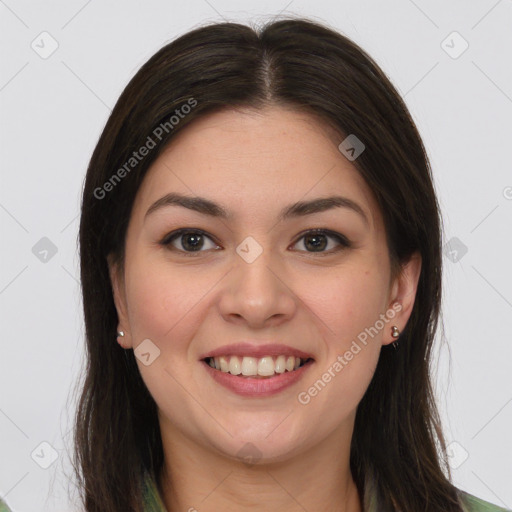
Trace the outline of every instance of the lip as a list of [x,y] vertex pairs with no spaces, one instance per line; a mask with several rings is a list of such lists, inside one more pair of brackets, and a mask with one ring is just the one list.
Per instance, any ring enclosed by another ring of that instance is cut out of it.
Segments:
[[[282,374],[278,374],[272,377],[261,379],[262,378],[241,377],[217,370],[209,366],[205,361],[200,361],[205,369],[215,381],[229,390],[239,395],[246,397],[266,397],[271,396],[283,391],[299,381],[314,363],[312,359],[301,367],[292,371],[286,371]],[[204,356],[208,358],[213,356]]]
[[240,343],[225,345],[203,354],[198,358],[201,360],[211,357],[230,356],[237,356],[241,357],[245,356],[250,357],[261,358],[267,356],[277,356],[281,355],[298,357],[302,359],[314,359],[314,357],[310,354],[287,345],[281,344],[256,344],[248,342],[240,342]]

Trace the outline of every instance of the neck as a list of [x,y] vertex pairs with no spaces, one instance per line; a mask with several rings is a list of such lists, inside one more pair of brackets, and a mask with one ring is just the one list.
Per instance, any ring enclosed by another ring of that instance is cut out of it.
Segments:
[[188,511],[215,512],[222,510],[226,512],[238,512],[243,509],[258,512],[277,510],[284,512],[302,512],[306,511],[325,512],[362,512],[361,498],[350,471],[350,443],[351,431],[336,431],[320,445],[316,445],[285,461],[250,465],[221,455],[184,437],[177,431],[166,425],[167,429],[162,429],[165,464],[158,483],[162,497],[168,512]]

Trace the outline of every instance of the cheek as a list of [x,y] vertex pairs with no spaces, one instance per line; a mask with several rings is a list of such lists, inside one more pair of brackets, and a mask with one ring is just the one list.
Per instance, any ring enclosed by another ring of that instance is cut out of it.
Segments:
[[329,339],[341,348],[350,340],[366,329],[375,324],[383,310],[386,295],[385,274],[374,269],[362,266],[360,267],[345,268],[335,272],[318,273],[313,281],[309,280],[302,288],[301,297],[304,301],[322,321]]
[[178,269],[174,268],[161,262],[153,262],[139,258],[135,258],[127,268],[127,293],[131,326],[139,342],[146,338],[154,340],[163,351],[168,344],[168,340],[180,341],[176,332],[186,327],[188,314],[200,299],[200,289],[191,282],[184,280]]
[[[149,338],[159,348],[160,354],[151,364],[146,366],[137,358],[137,363],[141,376],[159,408],[168,412],[179,425],[179,414],[187,410],[193,415],[193,405],[188,394],[183,392],[184,384],[190,381],[190,368],[182,363],[187,359],[192,362],[189,352],[190,342],[194,337],[198,324],[197,314],[199,303],[213,283],[206,287],[206,283],[196,276],[192,280],[193,273],[186,273],[164,261],[157,262],[153,259],[134,256],[131,262],[127,262],[126,287],[129,308],[130,324],[134,337],[134,346]],[[211,276],[205,276],[206,281],[214,281]]]
[[318,274],[313,287],[304,287],[302,294],[305,303],[314,313],[323,339],[322,356],[315,374],[306,385],[314,387],[303,389],[309,397],[315,397],[316,407],[336,407],[336,417],[340,417],[357,406],[372,378],[380,353],[383,332],[391,323],[382,324],[380,316],[384,311],[386,292],[386,273],[361,265],[343,269],[325,276]]

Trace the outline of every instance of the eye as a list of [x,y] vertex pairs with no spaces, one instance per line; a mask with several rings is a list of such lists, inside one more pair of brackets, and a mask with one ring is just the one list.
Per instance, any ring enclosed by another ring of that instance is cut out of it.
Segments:
[[[162,245],[174,250],[191,256],[195,253],[204,252],[203,249],[207,250],[220,247],[205,233],[198,229],[182,228],[167,235],[160,243]],[[331,254],[346,248],[351,247],[351,243],[345,236],[338,233],[323,229],[316,229],[305,232],[292,246],[298,245],[300,241],[304,240],[302,243],[305,248],[305,252],[310,252],[322,254]],[[334,248],[325,249],[329,247],[329,239],[334,241]],[[211,245],[205,247],[205,240],[209,240]]]
[[[175,250],[186,253],[201,252],[205,244],[205,239],[213,240],[200,230],[192,229],[180,229],[169,234],[162,240],[161,244],[165,246],[173,246]],[[180,247],[176,247],[173,243],[177,241]],[[215,243],[213,243],[213,248],[218,247]],[[206,247],[206,249],[210,249],[211,247]]]
[[[306,252],[315,252],[325,254],[325,253],[330,254],[351,246],[351,244],[346,237],[338,233],[323,229],[317,229],[306,232],[294,245],[297,245],[300,241],[305,240],[301,243],[306,247]],[[329,239],[334,240],[338,243],[338,247],[333,249],[325,250],[329,245]],[[312,251],[307,250],[312,248]]]

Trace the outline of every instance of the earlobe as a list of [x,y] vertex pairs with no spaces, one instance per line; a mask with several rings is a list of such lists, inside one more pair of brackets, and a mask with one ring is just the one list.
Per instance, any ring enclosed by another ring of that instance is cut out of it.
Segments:
[[120,346],[125,349],[131,348],[132,347],[128,346],[124,340],[125,335],[124,331],[118,331],[117,334],[117,341]]
[[387,335],[383,338],[383,344],[388,344],[396,341],[397,336],[393,336],[393,331],[396,335],[397,330],[400,332],[404,330],[411,314],[415,301],[418,284],[421,271],[421,256],[419,252],[415,252],[410,258],[402,267],[400,272],[393,284],[389,308],[393,309],[396,313],[392,322],[392,326],[398,329],[391,329]]
[[113,298],[117,312],[118,317],[117,340],[120,346],[126,349],[131,348],[131,347],[127,338],[128,318],[126,311],[124,288],[124,283],[122,277],[120,275],[118,266],[114,260],[113,256],[110,253],[107,257],[108,266]]

